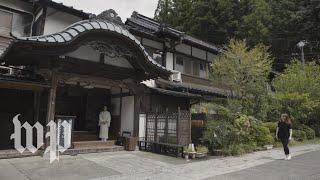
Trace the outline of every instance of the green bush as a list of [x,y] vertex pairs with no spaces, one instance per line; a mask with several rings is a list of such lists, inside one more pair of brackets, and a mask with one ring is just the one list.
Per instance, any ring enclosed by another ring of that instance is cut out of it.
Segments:
[[252,142],[254,143],[242,144],[236,144],[228,145],[230,146],[223,148],[225,149],[222,149],[223,154],[227,156],[230,155],[234,156],[238,155],[242,155],[246,153],[254,152],[257,148],[257,147],[256,143]]
[[264,125],[263,126],[267,127],[272,135],[275,135],[277,127],[278,126],[276,122],[266,122],[262,124]]
[[314,139],[315,137],[315,130],[314,130],[311,128],[303,124],[299,125],[297,125],[296,129],[299,130],[304,131],[306,134],[307,139]]
[[293,135],[292,133],[294,140],[299,141],[303,141],[307,139],[307,137],[306,132],[305,132],[301,130],[293,130]]
[[264,126],[261,124],[260,126],[256,126],[258,127],[254,130],[256,131],[255,134],[255,138],[258,146],[260,146],[269,145],[274,143],[274,138],[271,134],[269,129],[265,126]]
[[203,137],[201,138],[202,144],[206,145],[211,152],[214,150],[219,149],[223,149],[233,143],[237,139],[235,133],[233,126],[230,123],[221,121],[209,121],[206,125],[205,129],[203,133]]

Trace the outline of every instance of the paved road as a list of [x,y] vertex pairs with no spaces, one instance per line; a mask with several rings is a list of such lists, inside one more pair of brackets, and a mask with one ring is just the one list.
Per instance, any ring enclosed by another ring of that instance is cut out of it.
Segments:
[[155,154],[136,151],[137,152],[113,152],[93,154],[87,154],[75,156],[61,156],[60,160],[50,164],[48,159],[40,157],[33,157],[17,159],[4,159],[0,160],[0,180],[89,180],[169,180],[200,180],[210,178],[206,180],[270,180],[288,180],[286,179],[295,180],[320,180],[320,144],[297,146],[290,149],[294,155],[293,160],[289,161],[278,160],[283,157],[283,150],[279,149],[275,149],[268,151],[261,151],[237,157],[227,157],[203,160],[193,160],[188,162],[181,158],[163,156]]
[[294,158],[290,161],[278,160],[262,165],[232,173],[222,175],[213,177],[206,179],[207,180],[320,180],[320,151],[316,151],[298,156]]

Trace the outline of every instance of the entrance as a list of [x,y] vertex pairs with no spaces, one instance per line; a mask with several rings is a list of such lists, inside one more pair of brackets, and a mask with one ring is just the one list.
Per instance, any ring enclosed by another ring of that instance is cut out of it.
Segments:
[[[111,99],[110,90],[106,89],[94,88],[85,88],[81,86],[73,85],[67,85],[63,87],[59,87],[57,91],[56,104],[56,110],[55,114],[65,116],[72,116],[76,117],[73,123],[73,141],[95,141],[99,140],[99,114],[104,106],[107,106],[109,111],[111,112]],[[112,137],[114,135],[108,135]]]

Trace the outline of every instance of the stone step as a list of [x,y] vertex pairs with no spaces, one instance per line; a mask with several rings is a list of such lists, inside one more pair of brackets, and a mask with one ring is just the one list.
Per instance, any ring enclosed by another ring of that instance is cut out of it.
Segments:
[[73,132],[73,140],[76,141],[94,141],[98,140],[98,134],[95,132]]
[[80,148],[102,148],[110,146],[115,146],[116,141],[114,140],[108,140],[107,142],[97,141],[85,141],[73,142],[73,144],[75,149]]
[[98,147],[84,148],[86,147],[79,148],[69,149],[62,154],[64,155],[72,155],[83,154],[94,153],[109,152],[124,151],[124,147],[122,146],[107,146],[105,147]]

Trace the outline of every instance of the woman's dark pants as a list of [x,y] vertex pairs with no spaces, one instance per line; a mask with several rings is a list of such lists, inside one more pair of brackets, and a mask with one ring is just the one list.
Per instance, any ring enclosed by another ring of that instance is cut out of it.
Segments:
[[288,146],[289,140],[288,138],[282,138],[280,139],[284,149],[285,155],[289,155],[290,154]]

